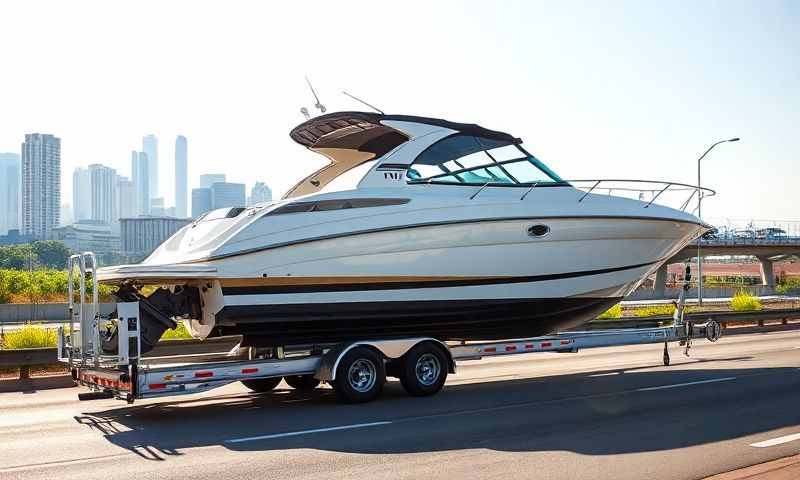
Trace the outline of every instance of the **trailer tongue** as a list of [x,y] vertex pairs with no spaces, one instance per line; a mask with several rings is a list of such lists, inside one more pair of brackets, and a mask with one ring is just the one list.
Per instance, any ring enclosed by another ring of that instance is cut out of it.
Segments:
[[[570,332],[542,337],[502,341],[447,344],[436,339],[423,337],[367,340],[322,345],[288,346],[273,348],[239,348],[216,355],[183,355],[153,358],[144,357],[163,331],[176,321],[170,317],[147,318],[147,300],[119,301],[112,319],[102,319],[99,313],[94,254],[88,253],[71,256],[69,264],[70,326],[58,329],[58,359],[69,365],[76,383],[88,387],[89,391],[78,395],[81,400],[117,398],[131,402],[141,399],[200,392],[238,381],[256,392],[273,389],[283,378],[291,386],[302,389],[315,388],[321,381],[331,384],[340,399],[347,402],[363,402],[377,398],[388,376],[398,377],[409,395],[418,396],[435,395],[443,386],[448,373],[455,373],[457,361],[536,352],[576,352],[584,348],[640,344],[664,343],[663,364],[670,365],[668,343],[679,342],[688,354],[693,338],[704,338],[713,342],[720,338],[720,325],[713,321],[700,325],[684,322],[683,311],[686,286],[679,296],[673,325],[655,328],[603,330],[584,332]],[[73,300],[73,274],[76,268],[81,272],[78,278],[80,301],[76,304]],[[86,302],[87,276],[91,278],[94,287],[91,302]],[[112,321],[115,326],[111,334],[106,333],[104,321]]]

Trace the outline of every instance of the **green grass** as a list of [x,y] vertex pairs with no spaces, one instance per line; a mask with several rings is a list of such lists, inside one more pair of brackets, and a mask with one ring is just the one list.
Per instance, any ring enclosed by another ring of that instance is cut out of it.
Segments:
[[604,320],[605,319],[616,319],[622,317],[622,307],[621,303],[617,303],[617,304],[613,306],[605,312],[598,316],[598,319]]
[[32,325],[25,325],[19,329],[4,333],[3,339],[3,348],[9,350],[33,348],[55,347],[57,342],[57,332],[53,329],[47,329],[40,326]]
[[185,326],[183,322],[179,322],[177,327],[174,329],[170,329],[165,331],[160,340],[177,340],[190,339],[192,338]]
[[762,304],[758,298],[744,291],[739,291],[731,301],[731,309],[734,311],[753,311],[762,310],[763,308]]

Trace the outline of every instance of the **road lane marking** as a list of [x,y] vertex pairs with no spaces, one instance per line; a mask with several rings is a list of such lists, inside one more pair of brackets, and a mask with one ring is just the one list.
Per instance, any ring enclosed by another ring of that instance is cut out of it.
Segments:
[[280,438],[304,435],[317,433],[364,428],[376,426],[387,425],[393,423],[392,421],[379,421],[367,423],[355,424],[313,429],[307,430],[289,432],[241,438],[226,440],[225,443],[241,443],[245,442]]
[[797,434],[792,434],[763,441],[750,444],[750,446],[758,448],[763,448],[782,444],[797,440],[800,440],[800,433],[795,433]]
[[636,391],[650,391],[667,389],[676,388],[687,386],[704,384],[735,380],[737,377],[726,377],[714,379],[704,380],[699,381],[682,383],[666,385],[651,387],[645,387],[636,389]]

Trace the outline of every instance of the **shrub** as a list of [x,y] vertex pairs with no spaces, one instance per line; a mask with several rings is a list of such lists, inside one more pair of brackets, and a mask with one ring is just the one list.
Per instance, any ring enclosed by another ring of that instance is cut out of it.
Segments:
[[620,318],[622,315],[622,307],[621,303],[617,303],[617,304],[613,306],[605,312],[598,316],[598,319],[611,319]]
[[57,342],[57,335],[55,330],[49,329],[34,325],[26,325],[19,329],[5,333],[3,339],[4,348],[9,350],[16,349],[32,348],[55,347]]
[[662,316],[670,316],[674,315],[676,308],[674,304],[664,304],[666,305],[647,306],[634,309],[634,316],[639,317]]
[[800,278],[793,277],[784,279],[776,288],[777,293],[784,295],[800,290]]
[[[22,270],[5,269],[0,271],[0,303],[28,303],[67,302],[68,276],[66,271],[58,270],[37,270],[33,272]],[[99,285],[100,300],[105,302],[109,300],[116,287],[107,285]],[[77,296],[79,282],[77,278],[73,278],[73,286]],[[87,296],[91,297],[92,289],[91,282],[87,282]]]
[[762,310],[763,306],[758,298],[744,291],[739,291],[731,301],[731,307],[733,311],[749,311]]
[[11,298],[10,285],[10,276],[9,271],[5,270],[0,270],[0,304],[9,303]]

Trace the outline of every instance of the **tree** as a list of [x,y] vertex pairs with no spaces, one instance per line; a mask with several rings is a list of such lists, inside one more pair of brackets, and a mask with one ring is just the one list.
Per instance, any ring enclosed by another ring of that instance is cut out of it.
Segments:
[[44,267],[54,269],[66,269],[67,261],[72,252],[63,242],[51,240],[49,241],[38,241],[33,243],[33,251],[38,256],[39,264]]
[[18,244],[20,245],[15,245],[0,247],[0,268],[4,268],[20,270],[26,268],[31,258],[31,246],[28,244]]
[[18,270],[45,268],[62,270],[66,268],[66,264],[71,252],[61,241],[38,241],[31,244],[22,244],[0,247],[0,268],[14,269]]

